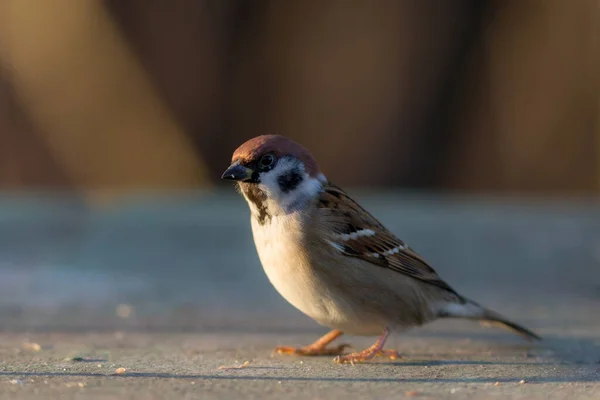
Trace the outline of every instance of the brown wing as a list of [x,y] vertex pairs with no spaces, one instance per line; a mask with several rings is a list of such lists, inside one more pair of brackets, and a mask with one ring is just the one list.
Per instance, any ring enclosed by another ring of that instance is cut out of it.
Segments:
[[456,294],[454,290],[438,276],[435,270],[428,265],[419,255],[405,245],[405,243],[390,232],[376,219],[339,188],[329,184],[320,195],[319,204],[321,216],[333,230],[328,240],[331,245],[347,256],[360,258],[377,266],[390,269],[444,289]]

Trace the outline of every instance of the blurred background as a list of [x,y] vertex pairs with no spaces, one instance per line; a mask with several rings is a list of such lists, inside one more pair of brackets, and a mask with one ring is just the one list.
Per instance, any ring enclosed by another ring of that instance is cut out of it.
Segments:
[[[281,304],[281,311],[291,311],[268,286],[252,247],[246,205],[219,179],[237,145],[258,134],[279,132],[311,148],[325,174],[336,183],[364,194],[360,199],[393,230],[427,256],[443,276],[474,292],[487,279],[514,284],[515,273],[548,292],[568,281],[573,293],[600,296],[600,221],[594,198],[600,193],[600,3],[596,0],[451,0],[304,1],[244,0],[1,0],[0,5],[0,275],[0,307],[6,326],[40,327],[55,323],[111,325],[88,310],[93,307],[137,311],[138,323],[151,324],[163,317],[166,325],[191,326],[214,317],[220,322],[250,296],[261,305]],[[510,302],[503,293],[485,295],[502,308],[519,307],[527,293],[513,288],[519,295]],[[239,251],[230,251],[229,243],[239,243]]]
[[596,0],[498,1],[461,0],[445,1],[342,1],[196,0],[159,1],[129,0],[50,0],[3,0],[0,33],[0,186],[5,189],[69,189],[84,192],[96,189],[188,189],[215,185],[233,150],[246,139],[266,132],[290,136],[313,150],[325,173],[341,185],[417,188],[445,191],[561,195],[594,195],[600,191],[600,6]]

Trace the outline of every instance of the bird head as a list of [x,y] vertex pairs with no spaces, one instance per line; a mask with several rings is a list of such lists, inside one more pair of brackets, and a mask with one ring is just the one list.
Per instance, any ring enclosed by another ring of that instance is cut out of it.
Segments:
[[322,190],[322,186],[326,179],[319,171],[316,161],[307,149],[288,138],[277,135],[262,135],[249,140],[236,149],[233,154],[231,164],[223,174],[222,179],[236,181],[242,193],[253,207],[266,208],[270,214],[285,213],[296,211],[302,207]]

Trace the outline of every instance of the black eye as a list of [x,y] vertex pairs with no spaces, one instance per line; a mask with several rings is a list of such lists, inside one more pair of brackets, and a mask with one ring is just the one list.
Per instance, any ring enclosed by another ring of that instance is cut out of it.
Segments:
[[273,165],[275,158],[272,154],[266,154],[259,160],[259,164],[261,168],[267,168]]

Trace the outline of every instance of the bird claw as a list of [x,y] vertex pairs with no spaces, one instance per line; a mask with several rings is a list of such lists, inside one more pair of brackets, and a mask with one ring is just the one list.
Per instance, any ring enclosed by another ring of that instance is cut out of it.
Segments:
[[345,348],[352,347],[348,344],[343,344],[333,347],[319,347],[307,346],[299,348],[294,347],[282,346],[278,347],[274,349],[274,353],[288,355],[314,356],[335,355],[339,355],[343,354]]
[[381,350],[375,354],[377,355],[375,356],[382,356],[387,357],[391,360],[402,359],[402,356],[395,350]]
[[369,348],[360,352],[348,354],[348,355],[334,357],[333,361],[340,364],[349,363],[352,365],[362,362],[370,360],[376,356],[386,356],[393,360],[400,358],[402,358],[396,350],[377,350]]

